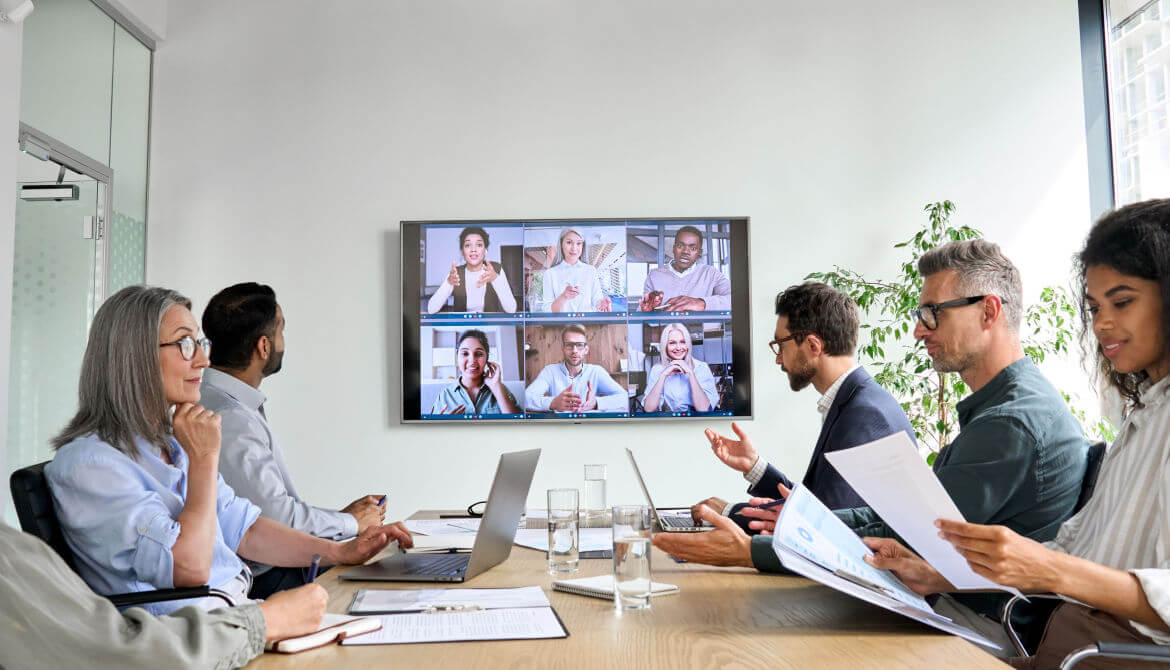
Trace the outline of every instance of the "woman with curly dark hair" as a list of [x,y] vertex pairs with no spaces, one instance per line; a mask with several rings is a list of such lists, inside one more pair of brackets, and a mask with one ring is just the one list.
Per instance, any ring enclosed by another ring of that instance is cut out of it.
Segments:
[[[1083,328],[1096,339],[1095,362],[1100,372],[1126,399],[1125,419],[1103,460],[1093,495],[1078,513],[1063,524],[1054,540],[1041,544],[1004,528],[939,520],[940,535],[952,543],[979,575],[1025,592],[1052,592],[1066,599],[1050,617],[1035,656],[1010,660],[1016,668],[1055,668],[1068,653],[1098,641],[1170,644],[1170,379],[1170,198],[1134,204],[1107,214],[1093,226],[1075,264],[1081,291]],[[937,571],[894,540],[867,538],[874,566],[894,570],[908,586],[923,594],[953,589]],[[1096,658],[1077,667],[1130,667]],[[1170,667],[1166,664],[1146,664],[1141,667]]]

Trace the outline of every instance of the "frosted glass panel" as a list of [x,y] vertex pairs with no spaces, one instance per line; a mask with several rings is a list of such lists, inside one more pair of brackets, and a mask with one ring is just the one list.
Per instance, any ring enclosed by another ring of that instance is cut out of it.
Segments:
[[23,24],[21,99],[20,120],[99,161],[108,164],[110,136],[111,82],[115,22],[90,2],[75,0],[36,0],[36,9]]
[[9,387],[8,466],[11,470],[51,458],[49,442],[76,410],[78,379],[90,320],[94,311],[95,241],[82,236],[84,217],[97,215],[97,181],[79,181],[80,197],[78,201],[34,202],[17,199],[12,310],[11,357]]
[[113,193],[113,220],[109,229],[110,280],[109,293],[113,293],[126,286],[143,283],[145,266],[145,237],[150,70],[151,52],[120,26],[116,26],[114,39],[113,104],[110,157],[110,167],[114,170]]

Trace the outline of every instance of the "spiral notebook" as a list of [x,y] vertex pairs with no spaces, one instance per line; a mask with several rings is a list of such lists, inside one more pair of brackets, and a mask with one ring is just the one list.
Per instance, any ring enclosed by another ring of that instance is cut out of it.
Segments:
[[[613,575],[603,575],[594,577],[558,580],[554,582],[554,590],[585,596],[607,599],[612,599],[614,595],[614,580]],[[651,597],[679,593],[679,586],[668,584],[651,582]]]

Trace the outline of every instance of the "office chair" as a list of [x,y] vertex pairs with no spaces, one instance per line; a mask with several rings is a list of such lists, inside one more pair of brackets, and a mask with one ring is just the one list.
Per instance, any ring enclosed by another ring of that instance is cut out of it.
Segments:
[[[1093,656],[1103,656],[1133,660],[1170,661],[1170,648],[1155,644],[1117,643],[1099,641],[1073,651],[1063,660],[1060,666],[1061,670],[1073,667],[1080,661]],[[1105,442],[1097,442],[1090,446],[1087,454],[1085,475],[1082,481],[1081,491],[1073,513],[1079,512],[1093,495],[1106,447]],[[1004,604],[1001,614],[1001,619],[1006,634],[1020,656],[1026,657],[1031,655],[1012,624],[1011,617],[1014,608],[1022,599],[1018,596],[1013,596]],[[1029,594],[1029,600],[1064,601],[1060,596],[1053,594]]]
[[[77,572],[73,553],[66,542],[58,520],[44,473],[48,461],[16,470],[10,477],[11,492],[19,521],[22,529],[49,544],[70,567]],[[235,606],[235,602],[226,592],[205,585],[197,587],[178,588],[110,595],[104,596],[119,608],[150,603],[197,598],[214,597],[224,600],[228,606]]]

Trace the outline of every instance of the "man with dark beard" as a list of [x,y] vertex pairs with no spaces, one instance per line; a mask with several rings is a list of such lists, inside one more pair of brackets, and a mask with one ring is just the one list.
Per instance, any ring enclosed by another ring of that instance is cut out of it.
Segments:
[[[776,357],[775,361],[787,375],[792,390],[799,391],[811,385],[822,395],[816,405],[822,421],[822,427],[802,483],[831,509],[858,507],[865,503],[826,460],[825,453],[854,447],[903,430],[914,440],[913,429],[899,403],[853,360],[859,332],[858,307],[847,295],[823,283],[807,282],[789,288],[777,295],[775,305],[777,319],[773,342],[769,343]],[[794,485],[789,478],[761,458],[743,430],[733,422],[732,427],[739,440],[722,436],[709,428],[705,432],[715,455],[728,466],[742,473],[749,483],[748,493],[758,497],[772,498],[785,495]],[[718,498],[710,498],[692,508],[697,517],[700,504],[731,518],[748,532],[760,528],[760,522],[740,513],[749,503],[730,504]]]
[[[209,302],[202,316],[203,331],[212,342],[211,366],[203,372],[200,405],[222,416],[222,442],[219,466],[221,476],[236,494],[261,507],[261,515],[317,537],[339,541],[354,537],[368,527],[382,524],[386,509],[379,495],[365,495],[339,511],[309,505],[298,496],[284,460],[283,453],[267,422],[264,407],[267,397],[258,389],[264,378],[280,371],[284,352],[284,314],[271,287],[251,282],[233,285],[219,292]],[[302,568],[283,568],[249,562],[254,578],[248,597],[259,598],[306,583]]]

